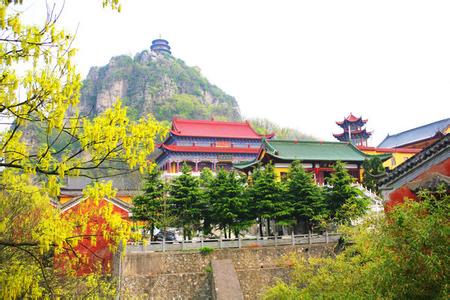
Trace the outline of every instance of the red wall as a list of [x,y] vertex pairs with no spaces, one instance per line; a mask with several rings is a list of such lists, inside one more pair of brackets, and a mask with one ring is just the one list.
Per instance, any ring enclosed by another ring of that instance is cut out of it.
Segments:
[[[83,232],[78,232],[79,235],[96,235],[96,244],[91,243],[90,237],[83,237],[73,249],[75,251],[67,251],[63,257],[57,257],[56,260],[61,267],[64,267],[64,262],[68,259],[77,263],[76,269],[78,275],[86,274],[98,271],[105,273],[111,273],[112,253],[109,248],[111,242],[103,237],[100,229],[95,230],[95,226],[99,227],[106,224],[104,218],[96,213],[103,207],[106,205],[112,205],[113,209],[113,213],[118,214],[125,220],[129,220],[128,211],[121,208],[104,199],[100,200],[97,205],[93,200],[88,199],[81,202],[75,206],[63,212],[63,216],[69,221],[73,221],[82,216],[87,216],[89,219],[87,229]],[[76,252],[77,256],[73,253]],[[101,270],[98,269],[100,266]]]
[[[385,209],[388,210],[399,203],[403,203],[405,198],[416,199],[416,195],[408,188],[404,185],[390,193],[389,199],[385,204]],[[433,173],[438,173],[442,174],[446,176],[450,176],[450,159],[447,160],[439,164],[433,166],[421,174],[416,177],[413,181],[420,180],[426,176]]]

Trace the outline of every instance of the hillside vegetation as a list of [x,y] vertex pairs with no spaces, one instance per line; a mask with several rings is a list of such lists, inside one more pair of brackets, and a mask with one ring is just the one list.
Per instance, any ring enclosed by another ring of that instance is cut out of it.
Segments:
[[128,114],[132,119],[136,119],[143,115],[152,114],[160,121],[169,120],[174,116],[195,119],[204,119],[213,118],[227,120],[240,120],[241,118],[238,105],[234,97],[227,94],[207,80],[200,72],[199,68],[187,66],[182,60],[171,56],[145,50],[132,57],[124,55],[113,57],[107,65],[102,67],[92,67],[83,83],[81,94],[81,101],[82,111],[94,114],[101,112],[110,107],[119,97],[127,107],[128,105]]
[[[130,118],[135,120],[144,115],[151,114],[158,120],[169,122],[175,116],[190,119],[210,119],[234,121],[243,119],[236,99],[209,82],[201,73],[199,68],[187,66],[183,60],[167,55],[145,50],[132,57],[124,55],[113,57],[107,65],[100,67],[92,67],[83,83],[80,102],[82,111],[86,114],[95,115],[110,107],[120,98],[128,108],[127,113]],[[250,122],[259,133],[275,133],[276,138],[291,139],[313,139],[295,129],[281,127],[266,119],[255,119]]]

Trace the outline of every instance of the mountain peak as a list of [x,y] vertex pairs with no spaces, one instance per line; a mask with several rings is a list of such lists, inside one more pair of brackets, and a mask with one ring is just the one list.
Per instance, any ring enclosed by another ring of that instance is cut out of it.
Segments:
[[156,119],[169,121],[173,116],[198,119],[208,119],[213,118],[225,120],[240,120],[241,116],[238,105],[234,97],[227,94],[207,80],[200,72],[200,68],[187,66],[182,60],[171,55],[171,49],[167,40],[161,39],[155,39],[149,49],[136,54],[134,58],[124,55],[112,57],[107,65],[100,67],[91,67],[82,87],[80,103],[83,111],[88,112],[98,113],[112,106],[118,98],[122,99],[123,103],[129,107],[128,112],[131,118],[137,118],[150,113],[154,115]]

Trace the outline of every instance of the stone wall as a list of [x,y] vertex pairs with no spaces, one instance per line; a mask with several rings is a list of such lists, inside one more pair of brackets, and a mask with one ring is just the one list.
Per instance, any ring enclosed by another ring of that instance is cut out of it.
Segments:
[[122,295],[126,298],[167,299],[211,299],[211,293],[210,275],[211,269],[210,264],[211,260],[224,259],[231,259],[237,272],[242,291],[246,299],[258,299],[268,287],[273,286],[278,280],[289,281],[290,264],[282,258],[292,254],[305,257],[318,257],[332,254],[335,244],[321,244],[319,245],[310,245],[275,247],[235,249],[221,249],[205,255],[198,252],[176,252],[128,253],[122,259],[122,274],[121,285]]

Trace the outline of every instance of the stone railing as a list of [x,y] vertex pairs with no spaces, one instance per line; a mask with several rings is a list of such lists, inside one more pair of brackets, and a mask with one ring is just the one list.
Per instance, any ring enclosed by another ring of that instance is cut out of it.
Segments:
[[138,242],[138,243],[129,242],[126,248],[127,253],[146,252],[184,251],[185,250],[197,250],[203,247],[207,247],[215,249],[236,248],[246,248],[269,247],[285,246],[292,245],[292,246],[306,244],[334,243],[338,241],[341,236],[337,233],[330,233],[326,232],[322,235],[316,234],[291,235],[262,237],[224,239],[220,238],[216,239],[205,239],[201,238],[196,240],[170,241],[154,241],[147,243]]

